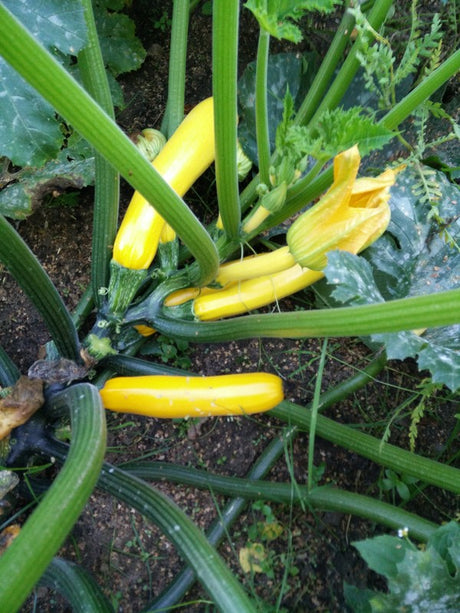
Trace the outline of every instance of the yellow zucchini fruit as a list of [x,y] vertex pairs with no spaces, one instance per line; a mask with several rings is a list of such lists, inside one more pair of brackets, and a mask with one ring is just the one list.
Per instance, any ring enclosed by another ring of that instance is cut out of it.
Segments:
[[159,418],[184,418],[251,414],[271,410],[284,399],[282,381],[278,376],[267,373],[248,373],[199,377],[159,375],[152,375],[132,377],[119,377],[108,380],[100,391],[104,408],[114,411],[137,414]]
[[233,260],[223,264],[219,268],[216,280],[223,287],[230,283],[243,280],[251,279],[276,273],[291,267],[296,263],[287,246],[269,252],[248,256],[237,260]]
[[192,302],[193,315],[200,321],[214,320],[246,313],[270,304],[299,291],[315,282],[325,275],[320,271],[312,271],[296,264],[275,274],[263,276],[231,284],[227,287],[208,294],[201,294]]
[[356,146],[337,155],[334,161],[334,181],[331,187],[318,202],[295,220],[287,233],[287,245],[271,252],[259,254],[232,261],[221,265],[216,279],[223,287],[228,283],[254,278],[258,276],[277,273],[298,263],[303,267],[318,270],[323,269],[327,262],[327,252],[338,248],[355,254],[361,252],[379,237],[386,229],[390,220],[389,191],[400,169],[389,169],[375,177],[356,178],[360,162],[359,150]]
[[[177,194],[182,197],[189,189],[200,175],[210,166],[215,156],[213,98],[207,98],[192,109],[152,162],[152,165]],[[149,267],[155,256],[162,231],[165,224],[164,220],[156,211],[153,203],[149,203],[137,190],[133,196],[116,236],[113,251],[113,260],[120,265],[130,269],[145,269]]]

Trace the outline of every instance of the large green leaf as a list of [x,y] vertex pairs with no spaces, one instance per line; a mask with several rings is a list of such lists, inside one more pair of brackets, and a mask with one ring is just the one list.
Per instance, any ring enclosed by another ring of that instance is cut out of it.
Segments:
[[45,0],[38,2],[31,2],[27,0],[3,0],[3,4],[24,24],[34,37],[49,49],[57,49],[64,54],[76,55],[86,44],[86,28],[83,8],[79,0]]
[[[0,117],[0,155],[8,158],[17,166],[41,167],[50,160],[56,157],[64,142],[61,126],[53,108],[38,95],[4,60],[0,58],[0,97],[2,101]],[[76,56],[87,43],[86,26],[83,8],[79,0],[44,0],[32,3],[25,0],[5,0],[4,4],[57,59],[78,78],[78,72],[69,61],[70,56]],[[133,70],[139,67],[145,57],[145,51],[134,33],[134,24],[128,16],[114,12],[124,8],[124,2],[100,2],[95,2],[96,17],[105,64],[108,68],[111,88],[119,98],[115,101],[119,107],[122,102],[119,88],[114,79],[120,73]],[[74,174],[72,164],[66,173]],[[30,204],[24,202],[24,211]]]
[[345,592],[347,603],[354,612],[367,612],[392,613],[396,611],[404,611],[408,613],[421,613],[427,611],[435,613],[454,613],[460,610],[460,528],[457,522],[450,522],[436,530],[428,540],[425,549],[417,549],[412,543],[400,538],[384,535],[358,542],[353,543],[371,569],[385,576],[388,584],[388,593],[365,591],[361,592],[352,586],[346,586]]
[[[63,142],[63,136],[59,126],[55,120],[55,114],[51,105],[41,99],[37,94],[4,60],[0,59],[0,97],[2,101],[0,117],[0,155],[8,158],[19,166],[40,166],[57,154]],[[86,30],[83,9],[79,0],[48,0],[39,3],[27,2],[27,0],[5,0],[4,4],[49,50],[74,55],[86,45]]]
[[42,202],[43,198],[50,193],[60,193],[69,189],[79,189],[93,184],[95,171],[94,164],[94,156],[91,148],[84,139],[74,135],[70,140],[68,147],[59,151],[55,159],[48,162],[38,169],[27,167],[18,172],[15,182],[8,185],[0,192],[0,213],[10,218],[23,219],[30,215]]
[[34,90],[18,76],[16,72],[0,58],[0,99],[2,100],[0,118],[0,155],[9,158],[16,166],[40,166],[56,155],[63,142],[63,135],[55,120],[53,108],[48,103],[38,96]]
[[[442,173],[435,174],[439,189],[439,199],[436,204],[441,220],[430,217],[433,207],[419,191],[420,175],[413,170],[407,170],[400,174],[392,191],[390,202],[392,218],[387,232],[360,257],[344,252],[329,253],[325,274],[329,286],[318,284],[318,292],[327,303],[353,305],[373,303],[393,299],[438,292],[460,287],[460,222],[457,209],[460,194],[457,186],[448,182]],[[420,369],[431,371],[433,381],[442,383],[454,390],[460,388],[460,325],[446,328],[438,328],[425,331],[376,334],[369,339],[372,344],[384,344],[389,358],[394,359],[416,358]]]

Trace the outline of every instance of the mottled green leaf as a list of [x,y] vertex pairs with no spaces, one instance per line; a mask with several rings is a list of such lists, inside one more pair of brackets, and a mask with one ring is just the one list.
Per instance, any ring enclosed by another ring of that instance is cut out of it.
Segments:
[[40,166],[58,153],[63,141],[63,136],[59,126],[55,119],[55,112],[51,105],[41,98],[4,60],[0,58],[0,99],[1,103],[0,122],[0,155],[9,158],[16,166]]
[[[4,60],[0,59],[0,98],[1,102],[0,125],[0,155],[7,157],[17,166],[40,166],[56,155],[62,145],[63,137],[59,126],[56,122],[54,109],[37,94]],[[48,0],[36,3],[25,0],[5,0],[4,4],[31,32],[43,45],[53,52],[58,51],[62,53],[74,55],[86,45],[86,28],[82,6],[79,0]]]
[[[460,287],[460,224],[458,213],[459,190],[455,184],[450,184],[441,172],[437,175],[442,196],[437,205],[442,221],[430,218],[431,207],[429,203],[421,201],[420,196],[414,195],[414,185],[418,176],[413,170],[399,174],[396,186],[392,189],[390,203],[392,211],[392,219],[386,234],[364,252],[363,257],[339,251],[330,253],[325,271],[328,286],[319,284],[318,291],[323,300],[328,304],[358,305],[431,293]],[[374,335],[368,340],[371,345],[384,344],[389,359],[416,358],[420,369],[430,371],[434,382],[442,383],[453,390],[460,389],[460,324],[444,328]]]
[[[398,175],[396,183],[392,188],[390,203],[392,216],[387,233],[366,251],[366,258],[379,273],[377,280],[378,286],[385,299],[425,294],[454,288],[460,286],[460,191],[457,185],[449,182],[442,172],[438,172],[434,174],[438,187],[438,200],[434,202],[427,202],[421,190],[424,184],[424,168],[418,169],[407,169]],[[437,210],[439,218],[437,221],[432,214]]]
[[46,0],[38,2],[31,2],[27,0],[2,0],[4,4],[30,32],[33,36],[49,49],[58,49],[65,54],[76,55],[86,44],[86,27],[83,8],[80,0]]
[[61,193],[69,189],[79,189],[94,183],[94,158],[90,147],[83,139],[76,137],[70,140],[70,146],[60,151],[56,159],[50,161],[38,169],[25,168],[18,173],[15,181],[0,191],[0,213],[8,217],[16,219],[23,219],[29,215],[41,204],[44,197],[53,193]]
[[393,613],[398,610],[407,613],[455,613],[460,610],[460,592],[458,588],[460,579],[460,562],[459,558],[460,528],[456,522],[450,522],[436,530],[428,540],[426,548],[420,549],[404,539],[385,535],[353,543],[372,570],[386,577],[388,585],[388,593],[367,591],[360,594],[367,600],[367,606],[363,599],[358,597],[360,591],[347,589],[345,592],[347,603],[354,612],[366,611],[384,613]]
[[[294,105],[297,109],[301,99],[311,83],[317,68],[316,56],[312,54],[303,55],[290,53],[282,53],[269,56],[267,76],[267,108],[269,124],[270,147],[273,151],[275,147],[276,130],[283,117],[285,95],[288,89],[294,101]],[[245,153],[257,165],[257,151],[255,121],[255,79],[256,65],[253,61],[246,68],[238,83],[239,121],[238,137]]]
[[[15,165],[23,167],[41,167],[50,160],[56,157],[63,144],[63,136],[59,120],[53,108],[46,102],[5,62],[0,57],[0,155],[9,158]],[[87,42],[86,26],[83,8],[79,0],[43,0],[39,2],[29,2],[25,0],[5,0],[4,4],[58,60],[78,79],[78,71],[68,57],[77,55]],[[145,56],[145,51],[134,33],[134,24],[127,16],[108,11],[124,9],[124,0],[102,0],[95,4],[98,27],[102,34],[101,43],[106,64],[113,73],[108,75],[116,106],[122,106],[122,97],[120,88],[113,78],[120,73],[138,68]]]

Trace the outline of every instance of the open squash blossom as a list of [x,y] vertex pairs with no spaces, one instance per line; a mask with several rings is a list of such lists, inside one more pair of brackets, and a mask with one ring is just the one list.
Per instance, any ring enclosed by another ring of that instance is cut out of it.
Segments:
[[298,218],[288,230],[287,241],[291,254],[300,265],[315,270],[321,270],[327,265],[327,253],[338,248],[356,254],[363,250],[383,234],[390,220],[389,191],[395,180],[396,171],[390,169],[375,178],[356,179],[360,161],[359,147],[355,146],[336,156],[334,163],[334,181],[331,187],[315,206],[311,208]]
[[356,254],[363,250],[384,233],[390,220],[389,193],[399,169],[387,170],[377,177],[356,179],[360,162],[359,147],[355,146],[336,156],[334,163],[334,182],[320,201],[297,219],[287,233],[287,245],[271,252],[250,256],[221,265],[216,280],[223,288],[200,292],[195,288],[187,288],[171,294],[164,302],[165,307],[177,307],[183,303],[180,314],[186,317],[190,316],[202,321],[218,319],[238,315],[268,305],[305,288],[323,277],[322,270],[327,263],[327,253],[338,248]]
[[159,375],[152,375],[128,377],[119,377],[108,380],[100,391],[103,403],[105,408],[114,411],[138,414],[159,418],[177,418],[240,415],[262,412],[272,409],[284,399],[282,381],[278,376],[262,372],[199,377]]
[[321,270],[327,265],[327,252],[338,249],[356,254],[362,251],[383,234],[390,220],[389,195],[399,169],[389,169],[374,178],[356,178],[360,162],[360,155],[357,145],[337,155],[334,161],[334,180],[332,185],[319,202],[304,213],[292,224],[287,233],[287,246],[271,252],[250,256],[221,265],[216,280],[223,286],[233,282],[256,278],[262,275],[274,274],[298,264],[312,270]]

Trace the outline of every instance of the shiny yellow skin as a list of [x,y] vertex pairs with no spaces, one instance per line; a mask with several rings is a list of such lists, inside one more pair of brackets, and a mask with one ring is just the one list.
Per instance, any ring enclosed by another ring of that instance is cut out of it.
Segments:
[[[336,156],[334,163],[334,183],[318,203],[297,219],[287,233],[288,245],[271,252],[247,257],[220,265],[216,280],[223,288],[193,296],[196,288],[183,289],[173,297],[177,305],[188,299],[192,300],[192,311],[196,319],[203,321],[214,320],[242,314],[273,303],[310,285],[323,277],[322,269],[327,262],[327,252],[333,249],[339,249],[358,254],[384,233],[390,220],[389,191],[400,169],[390,169],[375,178],[356,178],[360,162],[359,147],[354,146]],[[168,299],[164,306],[172,306]],[[312,262],[313,270],[307,262]]]
[[[181,198],[213,161],[215,156],[214,133],[214,119],[213,98],[207,98],[192,109],[151,164]],[[133,196],[117,234],[113,250],[113,259],[122,266],[133,269],[147,269],[155,256],[165,221],[140,193],[136,191]]]
[[138,324],[140,325],[135,325],[134,327],[138,333],[142,336],[147,337],[151,336],[156,333],[155,329],[149,326]]
[[193,300],[193,312],[196,318],[202,321],[214,320],[237,315],[268,305],[305,288],[325,276],[321,271],[313,271],[297,264],[277,273],[230,284],[227,288],[205,295],[201,295]]
[[241,281],[279,272],[292,266],[296,263],[287,246],[285,246],[270,252],[248,256],[239,260],[235,260],[222,264],[219,268],[216,280],[220,285],[225,286],[230,283],[237,281]]
[[244,225],[243,224],[242,230],[243,234],[248,234],[255,230],[271,215],[271,211],[260,205],[254,213]]
[[108,380],[100,391],[104,408],[114,411],[137,414],[159,418],[184,418],[251,414],[270,410],[282,401],[284,397],[281,378],[273,374],[257,372],[204,377],[173,376],[159,375],[115,378]]
[[181,305],[188,301],[196,298],[201,295],[206,295],[213,294],[221,290],[213,288],[207,287],[188,287],[178,290],[177,290],[168,295],[164,301],[164,305],[168,307],[177,306]]

